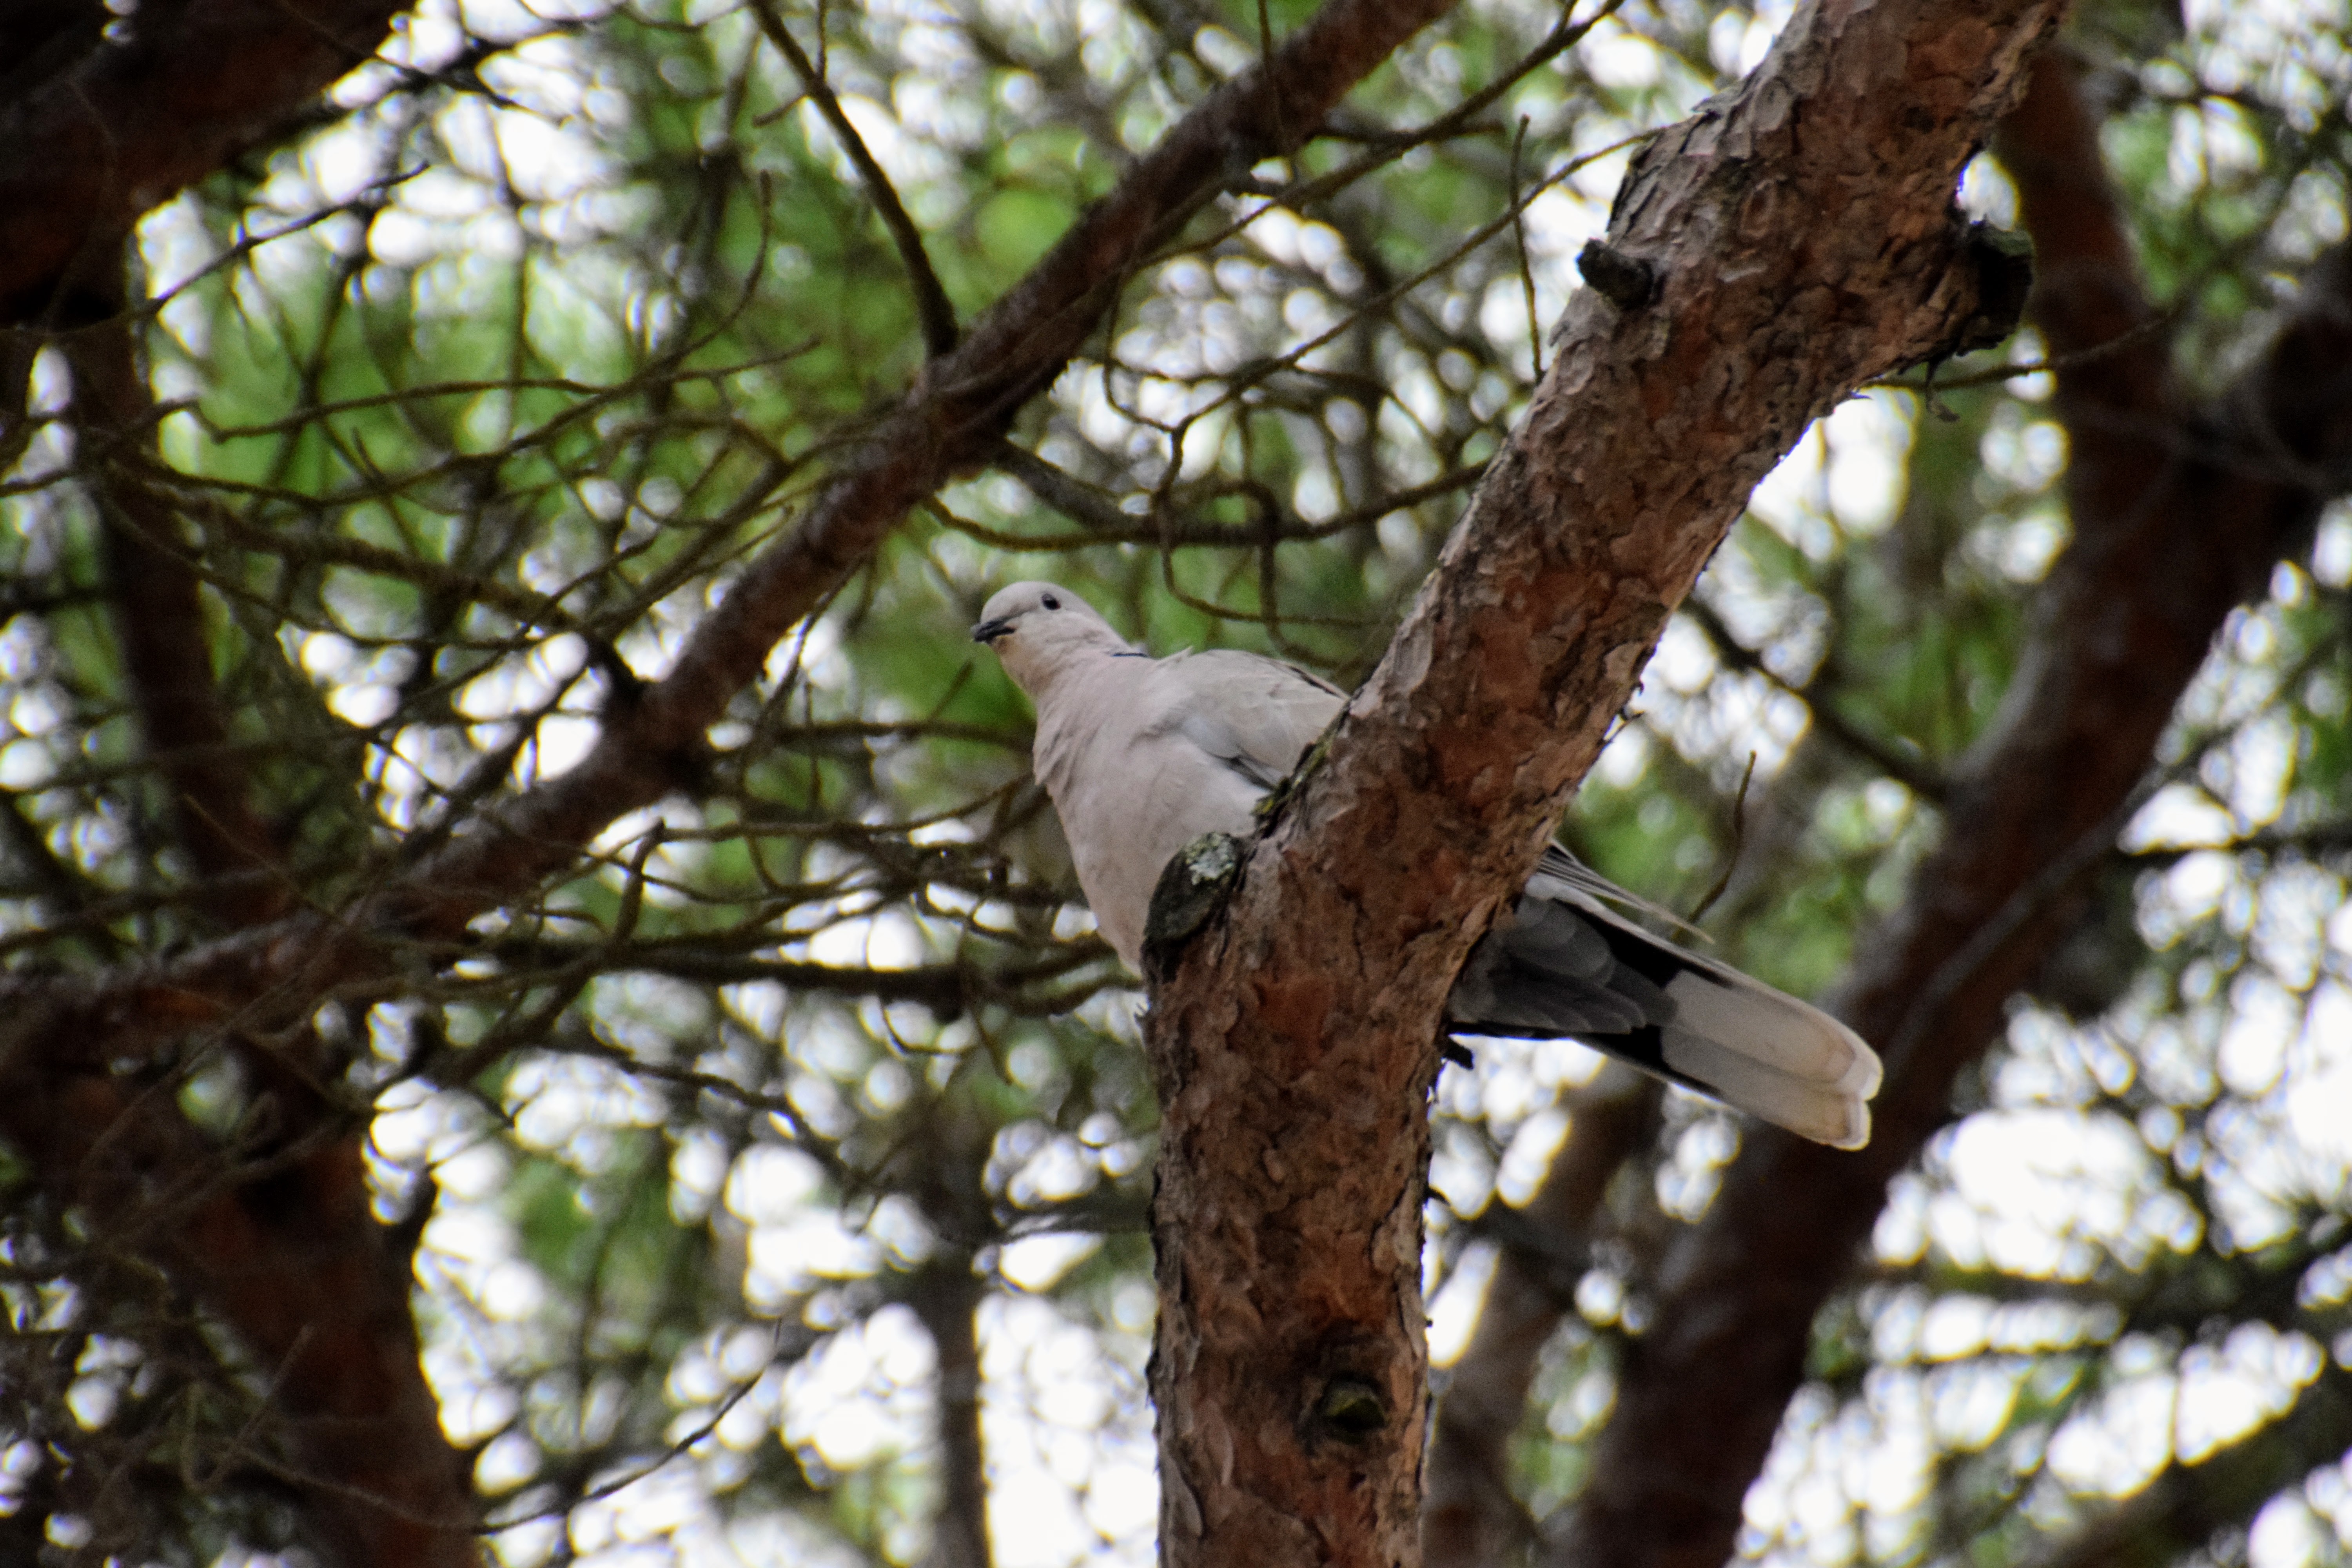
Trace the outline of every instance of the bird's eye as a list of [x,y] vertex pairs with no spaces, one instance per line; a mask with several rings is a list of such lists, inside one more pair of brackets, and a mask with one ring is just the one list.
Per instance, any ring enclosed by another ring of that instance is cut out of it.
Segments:
[[1049,610],[1057,610],[1060,606],[1060,601],[1053,595],[1043,595],[1042,602],[1044,607]]

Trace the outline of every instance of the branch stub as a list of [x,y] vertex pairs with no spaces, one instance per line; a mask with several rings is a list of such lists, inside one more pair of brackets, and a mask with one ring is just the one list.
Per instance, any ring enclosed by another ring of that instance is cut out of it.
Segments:
[[1377,1434],[1388,1424],[1390,1414],[1387,1403],[1378,1387],[1359,1376],[1342,1375],[1331,1379],[1316,1403],[1315,1415],[1318,1421],[1342,1439],[1360,1442]]
[[1148,910],[1144,947],[1155,968],[1163,966],[1178,949],[1217,914],[1240,879],[1245,851],[1245,841],[1228,834],[1211,833],[1195,839],[1171,858],[1160,876]]
[[1588,241],[1578,256],[1577,266],[1587,284],[1623,312],[1636,311],[1650,303],[1658,289],[1655,273],[1651,264],[1596,238]]
[[1981,221],[1970,224],[1962,249],[1962,262],[1974,271],[1977,306],[1935,357],[1939,360],[1996,346],[2014,333],[2022,315],[2034,279],[2034,253],[2032,239],[2021,231],[2005,230]]

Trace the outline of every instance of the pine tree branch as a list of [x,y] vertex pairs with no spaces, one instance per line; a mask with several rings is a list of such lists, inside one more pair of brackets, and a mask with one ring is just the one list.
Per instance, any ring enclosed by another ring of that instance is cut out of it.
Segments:
[[[1717,1568],[1730,1555],[1745,1492],[1762,1465],[1788,1399],[1801,1383],[1813,1315],[1854,1267],[1892,1179],[1949,1118],[1953,1079],[1999,1036],[2007,1002],[2073,915],[2079,879],[2046,886],[2050,868],[2111,833],[2147,773],[2173,709],[2230,611],[2265,584],[2275,562],[2305,547],[2352,453],[2352,255],[2340,248],[2311,268],[2300,303],[2266,353],[2214,408],[2173,413],[2159,343],[2076,362],[2059,370],[2058,407],[2074,447],[2068,489],[2075,539],[2046,583],[2033,634],[1999,723],[1954,773],[1942,846],[1916,869],[1906,903],[1863,941],[1832,1005],[1888,1055],[1873,1145],[1858,1155],[1835,1155],[1766,1131],[1749,1136],[1706,1219],[1681,1237],[1661,1272],[1670,1286],[1624,1364],[1616,1415],[1595,1445],[1591,1485],[1552,1529],[1547,1563],[1611,1563],[1613,1568]],[[2087,120],[2054,111],[2047,95],[2070,90],[2063,61],[2044,68],[2011,136],[2025,212],[2047,279],[2031,309],[2055,342],[2109,341],[2141,319],[2125,235],[2080,199],[2086,180],[2104,179]]]
[[109,279],[119,266],[119,245],[138,217],[274,132],[288,117],[343,75],[373,55],[404,5],[381,0],[188,0],[182,5],[146,6],[109,26],[58,34],[47,74],[11,82],[18,90],[0,99],[0,326],[83,326],[114,312]]
[[267,1379],[246,1437],[216,1463],[268,1471],[299,1497],[306,1532],[341,1568],[478,1568],[481,1561],[470,1462],[449,1445],[419,1364],[407,1258],[388,1247],[373,1215],[360,1130],[290,1075],[278,1074],[267,1100],[281,1124],[250,1146],[226,1153],[184,1117],[171,1084],[86,1074],[53,1075],[0,1100],[0,1134],[32,1164],[43,1190],[83,1215],[93,1248],[133,1255],[171,1279],[236,1334],[241,1351]]
[[1253,163],[1293,150],[1316,132],[1334,103],[1446,5],[1445,0],[1334,0],[1286,39],[1271,60],[1219,87],[1082,216],[1026,277],[976,321],[956,352],[929,364],[906,401],[878,423],[819,495],[800,525],[750,563],[660,680],[616,694],[604,713],[598,742],[573,770],[496,807],[389,886],[337,914],[295,914],[151,967],[82,977],[14,977],[0,985],[0,1085],[42,1058],[49,1068],[126,1058],[164,1047],[200,1018],[225,1027],[302,1013],[329,992],[358,996],[398,988],[406,962],[447,951],[477,915],[523,896],[569,866],[607,825],[696,777],[709,729],[793,626],[820,608],[909,510],[951,478],[988,460],[1013,414],[1054,380],[1099,322],[1130,268]]
[[75,384],[72,410],[87,484],[100,513],[101,552],[115,637],[143,746],[162,782],[171,836],[208,885],[203,900],[207,913],[226,928],[276,917],[289,902],[288,886],[264,873],[278,862],[278,847],[258,815],[243,754],[232,745],[228,718],[217,681],[187,530],[168,496],[145,481],[153,458],[153,400],[127,323],[116,318],[76,335],[67,347]]

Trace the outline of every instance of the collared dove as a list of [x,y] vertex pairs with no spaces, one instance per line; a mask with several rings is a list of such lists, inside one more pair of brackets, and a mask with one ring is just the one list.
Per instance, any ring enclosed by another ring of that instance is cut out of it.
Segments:
[[[1029,581],[1003,588],[989,601],[971,636],[991,647],[1038,710],[1034,763],[1063,823],[1079,879],[1099,927],[1122,959],[1139,973],[1148,908],[1162,868],[1187,844],[1206,833],[1252,834],[1254,806],[1292,770],[1347,700],[1330,683],[1283,661],[1235,650],[1189,651],[1159,659],[1125,643],[1091,605],[1066,588]],[[1647,908],[1557,847],[1547,851],[1514,910],[1475,945],[1446,1004],[1448,1034],[1525,1038],[1570,1037],[1817,1142],[1851,1149],[1866,1143],[1881,1063],[1853,1031],[1811,1006],[1652,934],[1611,910],[1609,900]]]

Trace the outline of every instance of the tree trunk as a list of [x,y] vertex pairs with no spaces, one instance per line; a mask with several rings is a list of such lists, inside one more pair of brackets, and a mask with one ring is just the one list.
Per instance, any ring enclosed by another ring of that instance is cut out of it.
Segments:
[[1469,948],[1517,889],[1633,684],[1654,639],[1760,479],[1814,419],[1864,381],[1922,359],[1999,339],[2022,300],[2014,262],[1973,237],[1952,207],[1958,174],[2022,87],[2025,63],[2059,16],[2055,3],[1863,2],[1805,6],[1747,83],[1654,139],[1636,161],[1559,334],[1556,361],[1382,661],[1253,848],[1222,921],[1181,949],[1159,984],[1146,1027],[1165,1117],[1154,1223],[1162,1294],[1156,1357],[1166,1563],[1415,1563],[1426,1404],[1420,1243],[1435,1033],[1444,997]]
[[2040,254],[2032,313],[2056,354],[2100,353],[2060,361],[2056,405],[2074,444],[2066,486],[2075,541],[2053,570],[2000,721],[1954,774],[1942,847],[1914,872],[1909,898],[1881,929],[1855,943],[1855,965],[1836,989],[1837,1009],[1881,1049],[1890,1070],[1871,1148],[1842,1157],[1767,1132],[1749,1137],[1703,1224],[1683,1235],[1659,1271],[1664,1290],[1651,1330],[1629,1350],[1615,1417],[1594,1447],[1592,1481],[1556,1533],[1547,1563],[1618,1568],[1717,1568],[1730,1555],[1743,1500],[1801,1377],[1813,1316],[1848,1273],[1884,1202],[1885,1186],[1950,1119],[1954,1079],[1999,1036],[2008,1002],[2070,919],[2077,886],[2113,848],[2179,700],[2231,609],[2266,583],[2274,562],[2307,543],[2324,501],[2344,489],[2352,442],[2352,252],[2340,247],[2311,269],[2298,312],[2265,355],[2210,412],[2176,407],[2161,336],[2124,337],[2150,318],[2099,168],[2096,139],[2062,60],[2044,68],[2003,145]]

